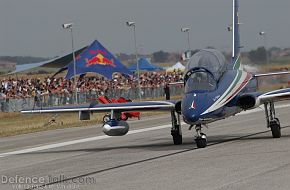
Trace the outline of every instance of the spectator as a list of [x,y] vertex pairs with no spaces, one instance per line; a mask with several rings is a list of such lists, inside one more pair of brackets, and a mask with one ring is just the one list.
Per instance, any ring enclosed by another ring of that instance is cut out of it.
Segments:
[[[65,99],[74,92],[74,84],[73,80],[67,80],[62,77],[56,78],[51,78],[47,77],[43,80],[36,78],[27,79],[23,78],[16,79],[11,77],[7,79],[0,79],[0,93],[2,97],[13,99],[20,98],[27,98],[39,96],[48,97],[55,94],[59,95]],[[117,89],[122,89],[126,90],[138,87],[136,78],[128,78],[123,76],[119,74],[115,74],[112,80],[108,80],[103,77],[93,76],[95,77],[80,77],[77,82],[77,88],[78,92],[85,93],[93,94],[97,96],[106,94],[110,89],[116,90]],[[166,99],[170,99],[169,87],[167,84],[171,82],[178,82],[183,80],[183,73],[178,72],[167,74],[164,73],[150,72],[140,74],[140,85],[142,89],[148,88],[151,89],[157,88],[164,87],[164,91],[166,95]]]
[[167,82],[164,88],[164,91],[166,99],[166,100],[170,100],[170,90],[169,85]]

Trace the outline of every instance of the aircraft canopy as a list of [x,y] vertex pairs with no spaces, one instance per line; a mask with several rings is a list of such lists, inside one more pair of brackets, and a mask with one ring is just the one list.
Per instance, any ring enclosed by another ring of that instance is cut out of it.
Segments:
[[216,80],[218,80],[226,70],[226,64],[224,55],[220,52],[214,49],[203,49],[205,50],[201,50],[193,55],[186,66],[186,72],[193,68],[204,68],[211,72]]

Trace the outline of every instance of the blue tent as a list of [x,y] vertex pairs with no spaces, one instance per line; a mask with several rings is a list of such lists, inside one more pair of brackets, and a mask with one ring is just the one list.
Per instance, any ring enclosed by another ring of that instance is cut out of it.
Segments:
[[[127,75],[132,75],[133,73],[126,67],[107,50],[101,43],[96,40],[92,43],[92,44],[83,51],[76,59],[76,75],[84,74],[90,72],[98,73],[99,74],[104,76],[109,79],[112,79],[112,75],[114,72],[118,72]],[[74,63],[72,62],[67,66],[68,70],[66,77],[67,78],[69,79],[74,76]]]
[[[140,58],[138,61],[139,65],[139,70],[153,71],[162,70],[164,69],[160,67],[158,67],[150,63],[149,62],[148,60],[144,58]],[[130,65],[129,70],[134,71],[138,70],[137,69],[137,64],[135,64],[131,66]]]

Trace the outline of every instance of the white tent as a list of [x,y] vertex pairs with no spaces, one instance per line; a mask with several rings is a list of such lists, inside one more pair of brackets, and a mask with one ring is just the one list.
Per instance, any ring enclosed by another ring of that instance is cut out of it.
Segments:
[[185,70],[185,66],[184,66],[179,62],[176,63],[176,64],[166,69],[166,72],[183,71]]

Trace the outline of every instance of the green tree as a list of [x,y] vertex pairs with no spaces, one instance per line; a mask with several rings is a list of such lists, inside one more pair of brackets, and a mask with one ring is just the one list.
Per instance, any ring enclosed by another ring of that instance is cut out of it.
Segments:
[[160,63],[166,62],[168,61],[170,54],[167,52],[165,52],[161,50],[162,51],[154,52],[153,55],[153,61],[156,62],[162,62]]
[[249,52],[249,58],[252,62],[259,63],[265,63],[267,58],[267,52],[265,48],[263,47],[259,47],[255,50],[253,50]]

